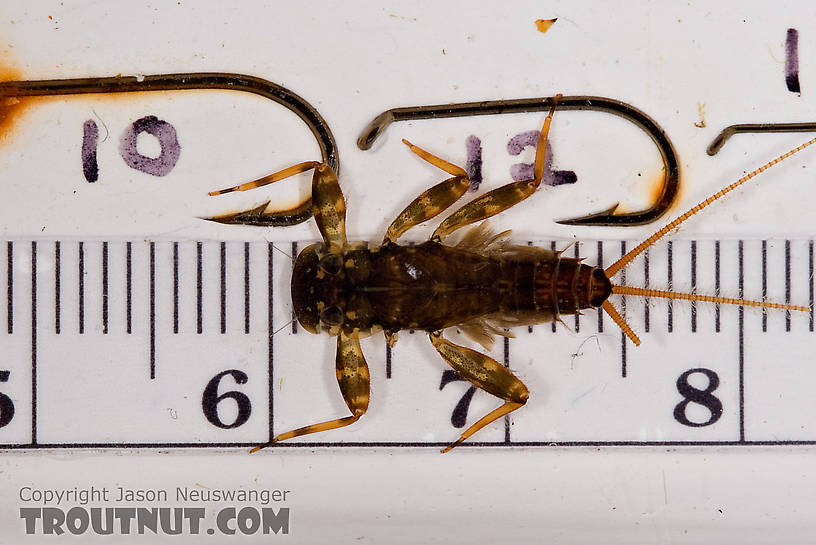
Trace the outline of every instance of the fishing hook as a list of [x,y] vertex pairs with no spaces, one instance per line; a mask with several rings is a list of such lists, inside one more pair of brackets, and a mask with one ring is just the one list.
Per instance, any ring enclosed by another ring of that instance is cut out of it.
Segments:
[[[316,139],[321,151],[322,161],[330,165],[336,173],[340,170],[336,143],[327,123],[313,106],[298,95],[278,84],[256,77],[232,73],[179,73],[155,75],[16,81],[0,82],[0,97],[22,97],[139,92],[214,89],[248,92],[267,98],[285,107],[297,115],[308,127]],[[312,202],[310,197],[291,209],[272,211],[266,211],[269,202],[252,209],[211,219],[220,223],[277,226],[294,225],[306,221],[312,217]]]
[[[656,145],[663,161],[663,182],[656,201],[643,211],[615,214],[619,202],[602,211],[571,219],[559,220],[558,223],[570,225],[617,226],[630,226],[646,224],[656,220],[667,211],[678,194],[679,184],[679,166],[675,150],[667,135],[657,123],[642,111],[626,103],[605,97],[585,96],[563,96],[558,99],[558,110],[589,110],[606,112],[623,118],[635,124],[649,135]],[[550,110],[554,97],[488,101],[406,107],[390,109],[376,116],[365,128],[358,139],[357,144],[360,149],[367,151],[391,123],[408,120],[507,114]]]
[[816,131],[816,123],[812,122],[804,122],[802,123],[770,123],[748,124],[737,124],[731,125],[722,130],[713,140],[706,150],[708,155],[712,156],[718,153],[727,141],[733,136],[737,134],[756,133],[783,133],[806,132],[812,132]]

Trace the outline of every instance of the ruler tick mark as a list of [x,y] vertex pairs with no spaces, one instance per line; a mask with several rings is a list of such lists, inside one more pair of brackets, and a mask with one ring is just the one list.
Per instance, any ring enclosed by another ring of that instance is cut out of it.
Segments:
[[[557,329],[556,323],[556,319],[551,322],[551,329],[553,333],[555,333]],[[556,250],[556,243],[555,241],[551,241],[550,246],[551,251],[555,252]]]
[[[644,289],[650,289],[650,268],[649,255],[650,249],[647,248],[644,253]],[[650,330],[650,300],[647,296],[644,300],[644,329],[647,334]]]
[[109,295],[108,290],[108,242],[104,241],[102,244],[102,314],[103,334],[108,334],[108,299]]
[[[691,272],[690,270],[691,282],[691,293],[696,294],[697,292],[697,245],[696,240],[692,240],[690,244],[690,264]],[[691,332],[694,333],[697,331],[697,308],[696,301],[691,301]]]
[[61,334],[61,248],[60,241],[55,241],[55,246],[54,253],[55,257],[54,261],[55,265],[54,277],[55,287],[55,334]]
[[[673,291],[673,241],[667,241],[667,277],[668,291]],[[667,299],[667,329],[668,333],[673,333],[673,299]]]
[[[744,306],[740,305],[738,308],[738,350],[739,378],[739,442],[745,442],[744,391]],[[743,241],[739,239],[738,246],[738,291],[740,300],[744,298],[744,254]]]
[[[505,367],[508,368],[510,367],[510,339],[507,337],[503,337],[503,362]],[[510,414],[504,416],[504,444],[511,444],[510,427]]]
[[[296,315],[293,309],[292,314],[292,334],[298,334],[298,323]],[[293,241],[291,245],[291,254],[293,259],[296,259],[298,252],[298,245],[296,241]]]
[[[531,325],[527,326],[528,333],[533,333],[533,327],[534,326]],[[531,241],[527,241],[527,245],[529,246],[533,246],[533,242]],[[390,345],[389,348],[389,352],[388,352],[390,355]]]
[[269,419],[268,428],[270,441],[275,437],[274,430],[274,341],[273,337],[274,331],[274,269],[273,264],[274,248],[274,244],[270,242],[267,246],[267,280],[268,322],[267,326],[268,344],[268,407]]
[[809,280],[808,284],[809,298],[809,305],[810,309],[809,316],[809,331],[814,332],[814,241],[810,240],[808,245],[809,261]]
[[244,330],[245,334],[250,334],[250,297],[251,293],[250,288],[250,246],[249,242],[245,242],[244,245]]
[[[597,245],[597,267],[602,269],[603,265],[603,242],[598,240]],[[599,333],[603,333],[603,311],[600,307],[597,311],[598,321],[597,329]]]
[[[767,295],[767,240],[762,240],[761,253],[761,267],[762,289],[762,302],[766,301]],[[762,311],[762,332],[767,332],[767,311],[763,306]]]
[[220,244],[220,330],[222,334],[226,334],[226,252],[226,242],[222,241]]
[[[720,291],[720,241],[716,239],[714,248],[715,254],[715,269],[714,273],[715,277],[714,279],[715,283],[715,293],[719,295]],[[715,306],[715,332],[720,333],[720,305],[718,302]]]
[[[625,333],[621,330],[621,374],[622,378],[627,378],[627,338]],[[622,294],[620,299],[621,303],[621,315],[625,321],[626,315],[626,298]],[[626,285],[626,269],[620,270],[620,285]],[[621,257],[626,254],[626,242],[621,240],[620,247]]]
[[[575,249],[573,256],[577,259],[581,259],[581,243],[576,240],[574,245]],[[577,333],[581,331],[581,315],[576,313],[575,318],[575,332]]]
[[[575,240],[574,247],[574,258],[579,259],[581,258],[580,253],[580,242]],[[580,332],[580,315],[575,313],[574,317],[575,331],[576,333]]]
[[173,326],[173,334],[179,334],[179,243],[174,241],[173,246]]
[[13,242],[8,240],[7,245],[7,330],[8,334],[13,334],[13,271],[14,267],[13,262]]
[[31,421],[32,445],[37,445],[37,245],[36,241],[31,241],[31,336],[32,394],[32,410]]
[[[789,239],[785,241],[785,298],[786,304],[790,304],[791,300],[791,242]],[[789,309],[785,311],[785,328],[786,332],[790,332],[791,328],[791,312]]]
[[84,334],[84,293],[85,289],[84,282],[84,242],[80,241],[78,245],[78,322],[79,334]]
[[126,283],[126,334],[132,334],[132,244],[129,240],[126,244],[126,273],[125,277]]
[[150,338],[150,380],[155,379],[156,373],[156,354],[155,323],[155,242],[151,241],[149,244],[149,310],[150,330],[149,334]]
[[203,254],[203,243],[199,240],[196,244],[197,253],[196,256],[196,268],[197,272],[196,291],[197,328],[197,333],[202,335],[203,329],[203,266],[202,262]]

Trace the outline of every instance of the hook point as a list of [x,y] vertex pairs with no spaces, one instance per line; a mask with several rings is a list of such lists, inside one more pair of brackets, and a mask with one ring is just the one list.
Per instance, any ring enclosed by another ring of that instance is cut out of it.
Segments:
[[556,220],[556,223],[564,225],[591,225],[595,226],[604,225],[614,225],[620,223],[620,218],[624,216],[617,216],[613,213],[617,210],[619,203],[616,203],[607,209],[599,212],[580,217],[561,220]]

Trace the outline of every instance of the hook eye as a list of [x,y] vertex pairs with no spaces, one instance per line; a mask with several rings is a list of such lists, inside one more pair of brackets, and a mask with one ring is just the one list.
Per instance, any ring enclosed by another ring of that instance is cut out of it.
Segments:
[[816,131],[816,122],[805,122],[801,123],[771,123],[749,124],[736,124],[728,126],[719,133],[707,148],[707,154],[711,156],[717,154],[729,139],[736,134],[757,133],[783,133],[806,132],[812,132]]
[[[629,213],[615,213],[618,203],[600,212],[558,221],[558,223],[570,225],[617,226],[643,225],[654,221],[666,212],[676,198],[679,188],[679,168],[676,153],[669,138],[658,124],[642,111],[629,104],[605,97],[587,96],[563,96],[558,99],[557,110],[587,110],[600,111],[621,117],[635,124],[649,135],[657,147],[663,161],[664,177],[660,193],[654,203],[642,211]],[[359,149],[368,150],[391,123],[408,120],[507,114],[550,110],[554,97],[536,98],[462,103],[397,108],[388,110],[378,115],[364,128],[357,142]]]

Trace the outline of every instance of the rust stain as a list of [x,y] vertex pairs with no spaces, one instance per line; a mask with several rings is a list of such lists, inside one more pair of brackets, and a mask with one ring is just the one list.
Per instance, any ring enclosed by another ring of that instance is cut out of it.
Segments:
[[[27,98],[9,97],[0,96],[0,144],[5,144],[9,139],[14,124],[31,105],[33,101]],[[12,81],[22,79],[22,73],[16,69],[0,65],[0,81]]]
[[[648,197],[650,204],[664,201],[663,191],[666,184],[665,173],[662,168],[657,174],[651,175],[644,191]],[[673,202],[668,204],[666,208],[667,213],[675,208],[682,200],[685,188],[683,183],[679,183],[676,194]]]
[[[643,194],[647,199],[649,206],[658,203],[664,200],[663,191],[666,184],[665,178],[665,174],[661,168],[659,173],[654,174],[639,172],[637,174],[638,179],[642,180],[634,190],[639,194]],[[635,211],[629,206],[622,201],[616,211],[618,213]],[[682,186],[678,190],[677,196],[674,203],[670,204],[667,210],[671,210],[680,199]]]
[[539,19],[534,22],[538,31],[542,33],[546,33],[550,28],[557,20],[557,18],[550,19]]
[[651,176],[646,186],[645,191],[648,196],[650,203],[657,203],[661,198],[665,183],[665,177],[663,171],[658,174]]

